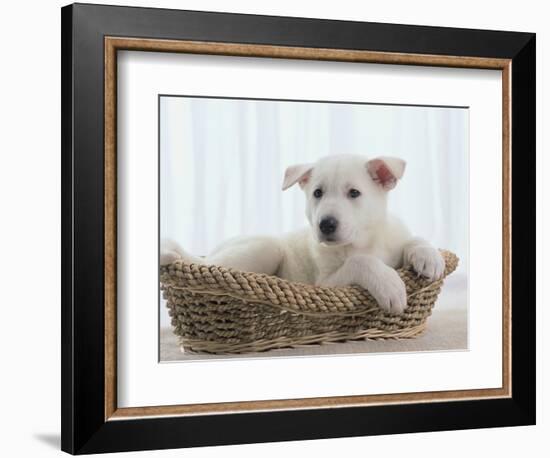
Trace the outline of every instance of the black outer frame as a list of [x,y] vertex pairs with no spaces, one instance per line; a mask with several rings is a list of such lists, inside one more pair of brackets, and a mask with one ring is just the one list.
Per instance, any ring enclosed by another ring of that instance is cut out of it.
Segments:
[[[535,34],[524,33],[280,17],[80,4],[62,7],[62,385],[62,450],[74,454],[341,437],[535,424],[536,355],[535,316],[535,114]],[[287,411],[105,421],[104,412],[104,38],[111,36],[259,44],[512,59],[512,333],[512,398]]]

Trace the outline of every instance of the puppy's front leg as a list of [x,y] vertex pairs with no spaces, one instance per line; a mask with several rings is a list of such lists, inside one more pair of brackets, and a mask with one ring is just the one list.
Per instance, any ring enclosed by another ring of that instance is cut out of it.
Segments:
[[362,287],[370,293],[378,303],[383,310],[393,313],[401,313],[406,307],[407,303],[406,290],[405,285],[395,270],[388,266],[379,259],[373,256],[367,255],[356,255],[348,258],[342,266],[335,272],[317,282],[322,286],[345,286],[354,284]]
[[440,279],[443,275],[445,268],[445,262],[440,252],[432,246],[426,241],[420,238],[413,238],[405,245],[403,253],[404,265],[407,266],[412,266],[417,273],[433,281]]

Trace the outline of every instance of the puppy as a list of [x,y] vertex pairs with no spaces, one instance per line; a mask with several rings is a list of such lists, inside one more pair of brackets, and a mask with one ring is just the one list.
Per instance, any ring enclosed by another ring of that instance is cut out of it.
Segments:
[[442,277],[445,265],[441,254],[425,240],[412,236],[406,226],[387,211],[388,193],[395,187],[405,171],[405,161],[391,157],[380,157],[369,160],[360,156],[348,155],[322,157],[317,163],[294,165],[286,170],[282,187],[283,191],[296,184],[303,190],[306,200],[306,213],[310,227],[278,238],[265,236],[239,237],[224,242],[205,258],[192,257],[172,241],[164,241],[161,246],[160,264],[165,265],[179,259],[194,263],[219,265],[240,270],[275,275],[288,280],[332,287],[351,285],[357,285],[369,291],[383,310],[393,313],[401,313],[407,305],[405,286],[395,269],[404,265],[411,266],[418,274],[434,281]]

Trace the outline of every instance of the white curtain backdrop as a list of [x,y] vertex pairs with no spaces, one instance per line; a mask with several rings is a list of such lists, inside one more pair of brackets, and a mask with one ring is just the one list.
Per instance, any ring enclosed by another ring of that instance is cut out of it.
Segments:
[[353,153],[367,156],[390,155],[407,160],[407,168],[403,178],[390,195],[390,210],[404,220],[415,234],[424,237],[436,246],[454,251],[461,257],[461,271],[467,267],[468,244],[468,110],[464,108],[423,107],[199,98],[163,96],[160,102],[160,236],[174,239],[194,255],[205,255],[227,237],[246,234],[280,234],[306,225],[303,195],[298,185],[282,193],[281,186],[285,168],[295,163],[310,162],[329,154]]

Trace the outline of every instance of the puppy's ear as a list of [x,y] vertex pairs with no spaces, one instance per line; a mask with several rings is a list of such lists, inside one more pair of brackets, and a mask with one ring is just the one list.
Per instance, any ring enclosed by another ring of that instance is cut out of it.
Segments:
[[297,181],[302,189],[308,181],[311,175],[311,172],[313,168],[313,164],[300,164],[298,165],[291,166],[286,169],[283,183],[282,188],[283,191],[294,185]]
[[401,159],[392,157],[378,157],[367,162],[366,166],[369,174],[373,180],[385,190],[392,190],[396,185],[398,180],[403,176],[407,162]]

